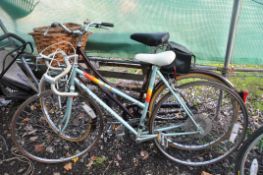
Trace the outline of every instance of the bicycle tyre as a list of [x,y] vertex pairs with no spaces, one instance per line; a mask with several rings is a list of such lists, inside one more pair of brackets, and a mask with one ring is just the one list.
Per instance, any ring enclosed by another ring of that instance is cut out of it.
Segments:
[[[240,149],[238,153],[237,159],[236,162],[236,173],[239,175],[243,175],[252,174],[250,175],[258,174],[262,174],[263,172],[263,144],[263,126],[262,126],[258,129],[251,135],[249,137],[244,143]],[[253,169],[252,167],[253,161],[256,161],[256,167],[255,165]],[[254,173],[251,172],[252,168],[254,171]],[[252,158],[252,160],[248,160],[248,158]],[[248,167],[245,166],[248,165]]]
[[[196,166],[200,166],[214,163],[224,158],[234,151],[239,145],[244,138],[248,122],[248,116],[246,108],[242,100],[236,92],[229,88],[220,84],[215,82],[203,81],[198,81],[185,84],[179,87],[181,91],[184,87],[187,90],[187,86],[192,86],[205,85],[210,86],[224,92],[226,95],[231,97],[231,103],[233,103],[233,108],[238,104],[240,108],[240,113],[237,119],[234,113],[229,121],[228,126],[224,123],[221,124],[222,119],[226,120],[222,112],[222,118],[218,118],[218,123],[216,123],[214,119],[212,120],[207,117],[203,113],[200,118],[198,113],[196,120],[207,129],[206,135],[197,135],[196,140],[201,142],[200,145],[192,145],[184,143],[179,143],[179,139],[185,139],[185,140],[189,142],[193,140],[193,139],[187,136],[177,136],[172,139],[178,139],[178,140],[171,142],[171,138],[167,139],[168,145],[171,149],[171,152],[175,152],[172,156],[168,149],[163,147],[159,142],[158,139],[155,139],[155,143],[157,147],[165,156],[174,161],[185,165]],[[162,118],[157,117],[159,109],[164,101],[171,95],[168,93],[162,97],[155,107],[153,114],[150,119],[150,133],[155,133],[155,124],[154,122],[158,123]],[[219,139],[209,144],[205,144],[201,148],[202,141],[208,139],[209,133],[213,131],[213,135],[217,130],[211,130],[214,126],[218,126],[223,128],[219,128],[218,133],[221,134]],[[236,124],[240,125],[242,128],[238,130],[239,132],[234,141],[228,148],[222,148],[229,144],[230,137],[235,123]],[[217,149],[223,152],[217,153],[212,153],[216,156],[214,158],[210,153]],[[187,119],[182,123],[189,126],[189,119],[185,118]],[[182,119],[177,117],[173,120],[178,121]],[[193,98],[198,99],[197,95],[193,95]],[[228,103],[225,104],[227,110]],[[203,140],[199,139],[204,136]],[[180,159],[179,156],[185,157]],[[200,102],[200,105],[205,104]],[[200,155],[205,155],[201,158]],[[194,126],[191,124],[190,128]],[[210,93],[205,95],[211,95]],[[169,118],[165,119],[169,121]],[[204,160],[205,158],[210,160]],[[229,102],[228,98],[226,101]],[[166,115],[168,113],[163,113]],[[232,123],[236,121],[239,122]],[[195,110],[199,110],[192,108]],[[212,108],[208,110],[212,110]],[[209,128],[211,124],[211,128]],[[191,106],[194,107],[194,105]]]
[[91,134],[83,140],[78,142],[71,142],[64,139],[58,134],[60,133],[55,133],[53,129],[50,128],[42,111],[40,101],[41,97],[50,95],[52,93],[50,90],[44,92],[39,95],[35,95],[31,97],[21,104],[14,114],[10,125],[11,131],[11,136],[13,141],[20,152],[31,159],[35,160],[39,162],[48,163],[56,163],[65,162],[77,157],[79,157],[87,153],[99,140],[103,130],[103,126],[102,113],[99,107],[91,101],[89,101],[92,106],[95,111],[96,109],[97,118],[96,123],[91,125],[94,126]]

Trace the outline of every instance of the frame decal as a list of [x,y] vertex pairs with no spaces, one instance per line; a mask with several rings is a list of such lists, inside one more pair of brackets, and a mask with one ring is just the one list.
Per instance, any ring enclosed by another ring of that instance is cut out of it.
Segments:
[[149,88],[147,91],[146,98],[145,100],[148,104],[150,102],[152,94],[152,89]]

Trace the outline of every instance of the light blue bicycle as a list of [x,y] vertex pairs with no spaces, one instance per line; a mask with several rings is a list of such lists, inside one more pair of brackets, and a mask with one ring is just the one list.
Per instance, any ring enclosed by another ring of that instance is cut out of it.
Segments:
[[[64,67],[55,68],[50,65],[41,82],[48,82],[51,86],[51,90],[43,92],[30,98],[19,107],[14,115],[11,125],[12,131],[12,137],[16,145],[22,153],[32,159],[47,163],[54,163],[67,161],[85,154],[97,143],[100,138],[103,131],[103,116],[106,111],[110,114],[135,137],[135,142],[142,142],[150,140],[154,140],[157,147],[165,156],[174,161],[186,165],[199,166],[214,163],[224,158],[236,149],[243,139],[247,125],[247,112],[243,102],[239,95],[233,90],[223,85],[214,82],[204,81],[198,81],[185,84],[179,87],[174,86],[169,83],[171,80],[163,75],[159,68],[171,64],[176,58],[174,52],[169,51],[153,54],[137,54],[134,59],[151,65],[151,76],[147,92],[145,92],[145,101],[140,101],[120,90],[107,84],[81,68],[78,63],[78,55],[73,54],[69,56],[62,51],[58,51],[47,56],[41,55],[49,60],[59,54],[64,57]],[[141,116],[139,121],[135,125],[129,121],[124,120],[118,113],[116,109],[109,107],[100,97],[97,92],[97,88],[89,84],[109,90],[110,92],[135,105],[140,109]],[[165,84],[166,88],[158,94],[158,103],[152,102],[152,93],[157,79]],[[152,111],[149,111],[149,103],[154,103]],[[51,74],[54,70],[58,71],[53,75]]]

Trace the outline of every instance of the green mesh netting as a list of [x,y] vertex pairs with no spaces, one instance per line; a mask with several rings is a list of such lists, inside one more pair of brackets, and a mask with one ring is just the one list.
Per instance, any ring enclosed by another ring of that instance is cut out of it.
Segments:
[[[133,41],[129,39],[130,34],[136,32],[170,32],[171,40],[183,44],[195,53],[198,61],[218,61],[223,62],[225,54],[233,2],[232,0],[148,0],[102,0],[98,1],[90,0],[41,0],[35,8],[29,15],[12,21],[15,27],[15,32],[29,40],[32,39],[27,33],[32,31],[32,27],[47,25],[54,21],[82,23],[86,18],[114,23],[115,27],[110,31],[97,31],[89,38],[87,46],[88,51],[99,54],[105,53],[109,56],[131,57],[138,52],[147,52],[152,51],[147,47]],[[263,37],[262,33],[263,5],[255,2],[257,0],[243,0],[241,14],[235,41],[234,53],[232,63],[253,64],[263,64]],[[0,9],[0,15],[6,12]],[[14,11],[10,15],[14,15],[18,12]],[[6,8],[1,3],[2,9]],[[7,23],[11,22],[6,19]]]
[[233,63],[246,64],[248,63],[259,64],[263,65],[263,20],[262,22],[263,16],[263,0],[244,0],[242,6],[242,8],[239,21],[237,33],[236,34],[234,52],[233,59]]
[[34,8],[37,4],[40,1],[38,0],[1,0],[1,5],[4,9],[5,10],[9,13],[15,18],[19,18],[27,15],[31,12],[32,12]]

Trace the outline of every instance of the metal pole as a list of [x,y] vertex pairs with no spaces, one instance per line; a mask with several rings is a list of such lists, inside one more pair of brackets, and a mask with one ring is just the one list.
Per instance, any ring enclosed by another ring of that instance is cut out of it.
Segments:
[[234,0],[232,12],[230,27],[229,32],[227,46],[225,57],[224,68],[223,75],[226,76],[227,76],[228,71],[228,67],[230,63],[233,53],[234,42],[237,26],[238,21],[240,14],[241,8],[241,4],[242,0]]

